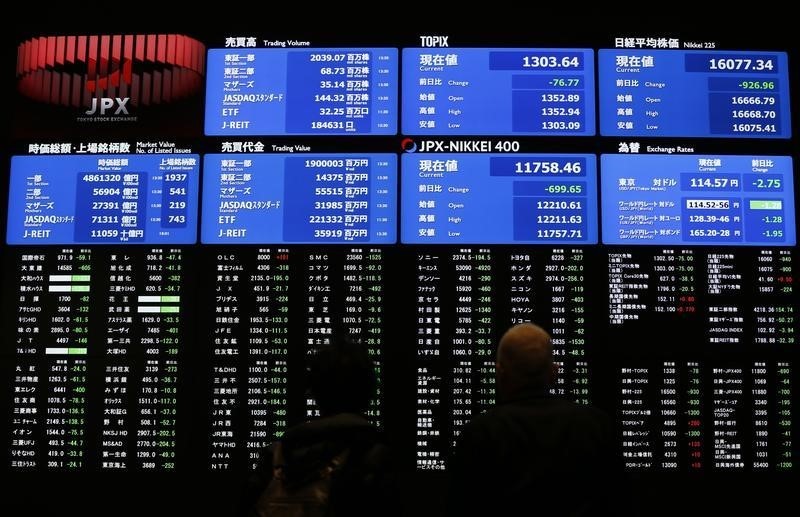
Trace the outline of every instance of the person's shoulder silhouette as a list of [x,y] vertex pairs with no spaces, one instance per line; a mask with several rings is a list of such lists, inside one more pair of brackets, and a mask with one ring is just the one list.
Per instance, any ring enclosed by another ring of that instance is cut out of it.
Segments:
[[496,407],[477,417],[463,428],[449,469],[451,478],[449,508],[451,515],[506,515],[523,507],[542,515],[604,515],[608,502],[605,481],[610,481],[615,473],[613,427],[610,417],[598,409],[551,396],[548,389],[556,380],[558,367],[553,360],[550,337],[541,327],[528,323],[515,325],[505,333],[498,347],[496,363],[496,389],[498,400]]

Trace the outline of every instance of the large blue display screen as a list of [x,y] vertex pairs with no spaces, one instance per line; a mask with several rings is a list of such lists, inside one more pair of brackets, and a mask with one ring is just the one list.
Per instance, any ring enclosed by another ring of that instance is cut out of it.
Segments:
[[601,177],[603,242],[607,244],[641,244],[768,245],[787,246],[795,244],[794,200],[791,157],[781,156],[756,156],[642,155],[638,156],[601,155]]
[[558,155],[553,154],[487,155],[463,154],[405,154],[402,158],[402,199],[401,242],[409,244],[512,243],[518,242],[555,244],[572,243],[592,244],[597,242],[597,223],[596,160],[594,155],[580,154]]
[[700,51],[605,49],[599,51],[600,131],[603,136],[668,136],[746,138],[789,138],[791,134],[787,54],[783,52],[716,52]]
[[196,242],[199,171],[199,157],[194,155],[93,155],[89,156],[16,156],[12,158],[9,200],[7,242],[13,244],[112,244],[132,243],[149,244],[163,243],[190,244]]
[[242,154],[213,154],[205,156],[204,171],[201,242],[209,243],[396,243],[396,154],[278,154],[264,155]]
[[565,135],[586,136],[595,135],[594,84],[594,53],[587,49],[565,49],[411,48],[403,50],[403,64],[402,127],[405,134],[472,135]]
[[208,56],[205,131],[206,135],[274,135],[287,134],[306,135],[397,134],[397,48],[361,48],[357,49],[211,49]]

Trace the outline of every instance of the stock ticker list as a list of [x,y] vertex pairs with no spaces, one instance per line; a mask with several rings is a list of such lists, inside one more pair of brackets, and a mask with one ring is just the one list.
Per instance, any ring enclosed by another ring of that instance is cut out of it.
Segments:
[[592,403],[591,374],[586,352],[591,339],[588,333],[588,261],[583,248],[516,248],[457,247],[453,249],[438,247],[415,248],[416,306],[416,465],[419,470],[445,470],[449,456],[465,424],[494,405],[497,399],[494,368],[494,352],[498,335],[511,325],[534,320],[549,330],[552,336],[553,354],[560,367],[558,380],[549,393],[585,404]]
[[304,373],[307,357],[321,346],[330,344],[334,328],[342,329],[365,345],[375,365],[378,390],[365,415],[376,425],[383,426],[383,351],[386,329],[386,254],[383,248],[363,247],[301,251],[294,249],[277,247],[219,248],[209,274],[215,276],[214,293],[214,317],[211,342],[208,468],[212,470],[233,470],[244,465],[254,468],[264,447],[281,437],[288,424],[292,399],[299,403],[299,411],[303,419],[320,415],[314,400],[306,396],[303,389],[290,388],[290,376]]
[[[617,403],[618,429],[625,467],[633,470],[786,471],[793,468],[793,366],[790,353],[796,343],[793,249],[724,249],[665,248],[647,252],[634,248],[608,253],[609,319],[612,341],[627,349],[617,364]],[[658,324],[665,341],[673,344],[669,349],[637,350],[652,343],[638,338],[644,325]]]
[[[549,393],[583,404],[597,404],[615,416],[618,451],[627,469],[641,471],[782,472],[794,470],[796,321],[794,162],[783,141],[791,138],[788,56],[785,52],[624,48],[407,48],[375,46],[335,48],[229,48],[208,50],[203,148],[208,154],[24,155],[11,159],[4,275],[9,383],[8,466],[33,471],[175,471],[202,466],[205,472],[238,474],[257,465],[261,451],[297,421],[320,416],[318,404],[302,389],[309,358],[341,331],[365,344],[374,363],[379,387],[366,416],[406,446],[408,465],[422,471],[444,470],[464,425],[497,402],[493,357],[499,337],[511,325],[532,320],[549,330],[560,373]],[[706,154],[637,153],[598,154],[608,141],[627,137],[690,138],[736,139],[735,155],[723,142]],[[483,152],[407,147],[402,136],[462,143],[475,136],[515,138]],[[310,152],[295,152],[270,137],[292,137]]]
[[183,251],[179,248],[166,247],[104,250],[73,246],[26,249],[17,256],[14,271],[8,273],[17,294],[16,331],[11,335],[13,355],[10,466],[17,469],[82,470],[174,470],[177,456],[178,380],[186,327],[181,317],[184,301]]

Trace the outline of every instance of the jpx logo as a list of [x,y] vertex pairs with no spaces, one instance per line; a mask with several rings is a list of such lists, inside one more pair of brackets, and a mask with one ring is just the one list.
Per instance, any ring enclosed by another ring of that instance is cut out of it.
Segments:
[[91,92],[103,91],[111,87],[118,87],[122,84],[130,85],[132,82],[132,61],[129,59],[106,58],[102,57],[99,59],[89,58],[87,64],[87,79],[84,87]]
[[118,97],[101,97],[101,98],[92,98],[91,108],[84,113],[87,115],[97,115],[104,116],[110,109],[115,108],[113,115],[128,115],[129,113],[126,106],[130,99],[129,97],[120,98]]
[[76,108],[79,122],[101,122],[125,119],[133,120],[131,113],[158,105],[172,103],[195,95],[202,90],[206,56],[205,46],[197,40],[182,34],[151,33],[147,34],[125,34],[50,36],[33,37],[21,43],[17,50],[17,69],[18,91],[33,101]]
[[[106,93],[111,89],[132,84],[132,60],[114,57],[108,58],[102,56],[98,59],[90,57],[87,61],[87,79],[85,83],[85,89],[96,94]],[[99,96],[91,99],[91,108],[85,111],[85,115],[95,115],[104,116],[114,108],[113,115],[130,115],[126,106],[131,97],[111,97]]]

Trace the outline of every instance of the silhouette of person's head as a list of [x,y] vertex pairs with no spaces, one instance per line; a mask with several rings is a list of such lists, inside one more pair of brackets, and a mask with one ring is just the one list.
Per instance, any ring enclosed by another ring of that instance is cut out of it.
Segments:
[[496,375],[498,396],[502,400],[508,399],[524,391],[541,391],[554,382],[559,368],[553,361],[551,340],[548,333],[540,327],[531,323],[523,323],[511,327],[502,337],[499,343],[496,361]]
[[337,338],[333,342],[318,349],[310,361],[309,384],[311,395],[316,401],[323,417],[339,413],[365,413],[374,394],[376,386],[376,378],[373,363],[366,348],[362,345],[346,339]]

